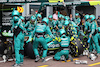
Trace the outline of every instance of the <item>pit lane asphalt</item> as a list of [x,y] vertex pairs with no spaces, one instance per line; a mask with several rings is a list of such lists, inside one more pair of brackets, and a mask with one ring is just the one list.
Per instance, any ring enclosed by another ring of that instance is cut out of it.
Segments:
[[[88,64],[75,64],[75,61],[71,62],[71,61],[68,61],[69,62],[55,61],[51,59],[51,60],[50,60],[44,63],[42,62],[42,60],[40,60],[39,62],[34,62],[34,59],[31,59],[26,57],[24,58],[24,64],[21,67],[100,67],[100,56],[95,61],[92,61],[91,60],[87,58],[87,56],[81,56],[73,59],[84,60],[88,61]],[[0,67],[12,67],[13,64],[14,64],[15,61],[11,61],[11,62],[0,63]],[[47,58],[53,57],[53,55],[52,56],[48,56]],[[95,65],[89,66],[90,64],[94,64]],[[94,63],[95,63],[95,64]]]

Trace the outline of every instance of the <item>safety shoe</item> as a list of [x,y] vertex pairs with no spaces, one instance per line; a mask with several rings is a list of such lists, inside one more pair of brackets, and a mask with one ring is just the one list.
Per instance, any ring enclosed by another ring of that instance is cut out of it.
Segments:
[[73,58],[69,53],[68,58],[69,56],[69,60],[73,61]]
[[62,55],[60,60],[63,61],[67,62],[66,61],[66,59],[64,55]]
[[100,56],[100,53],[97,53],[97,56]]
[[11,66],[13,67],[20,67],[20,65],[15,63],[15,64]]
[[42,58],[42,62],[45,62],[45,58]]
[[22,64],[23,66],[23,62],[22,61],[19,65],[21,66]]
[[38,62],[40,60],[40,56],[36,56],[35,62]]

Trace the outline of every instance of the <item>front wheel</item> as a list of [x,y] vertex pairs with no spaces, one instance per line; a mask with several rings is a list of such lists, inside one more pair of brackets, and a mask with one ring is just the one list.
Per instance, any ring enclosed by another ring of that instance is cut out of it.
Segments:
[[26,44],[26,48],[25,46],[27,56],[32,59],[35,59],[35,57],[33,49],[33,44],[30,42]]

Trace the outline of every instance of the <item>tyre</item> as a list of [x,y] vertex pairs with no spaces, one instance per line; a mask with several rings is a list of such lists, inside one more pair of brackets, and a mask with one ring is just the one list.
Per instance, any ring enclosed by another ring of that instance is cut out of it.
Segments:
[[85,47],[84,46],[81,40],[77,38],[73,40],[72,40],[69,47],[70,47],[70,54],[75,57],[77,57],[81,54],[83,53]]
[[5,47],[3,43],[0,43],[0,53],[1,55],[4,54]]
[[27,43],[25,47],[27,56],[32,59],[35,59],[35,57],[33,49],[33,45],[30,41],[28,44]]
[[82,41],[86,48],[88,47],[88,42],[87,44],[88,38],[84,36],[79,36],[79,39]]
[[[33,45],[30,41],[27,45],[26,43],[25,49],[25,53],[29,58],[34,59],[35,59],[35,57],[33,49]],[[42,56],[43,52],[43,48],[42,45],[39,44],[38,47],[38,51],[40,56]]]
[[13,55],[13,51],[14,53],[13,48],[13,47],[11,43],[8,43],[7,46],[7,55],[6,53],[7,57],[7,61],[9,58],[14,58],[12,57]]

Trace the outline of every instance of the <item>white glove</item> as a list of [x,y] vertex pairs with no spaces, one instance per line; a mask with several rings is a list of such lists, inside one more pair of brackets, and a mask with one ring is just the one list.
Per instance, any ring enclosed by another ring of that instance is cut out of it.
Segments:
[[28,35],[27,31],[24,31],[26,35]]

